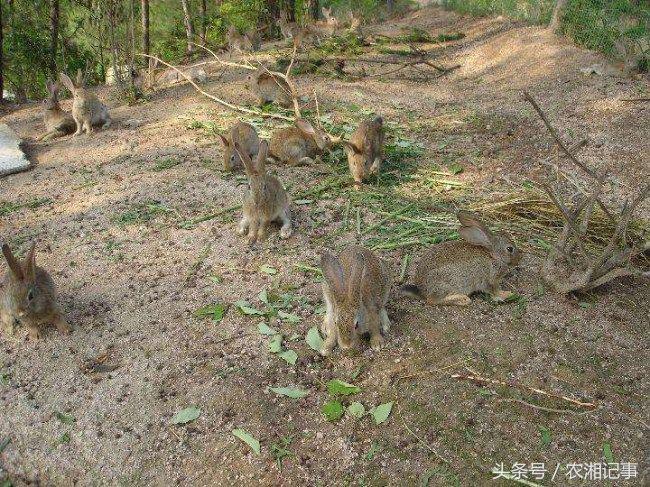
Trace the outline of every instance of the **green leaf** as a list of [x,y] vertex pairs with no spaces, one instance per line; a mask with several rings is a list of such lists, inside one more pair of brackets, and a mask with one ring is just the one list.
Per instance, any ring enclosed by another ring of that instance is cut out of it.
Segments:
[[232,434],[248,445],[253,451],[256,455],[260,455],[261,450],[259,441],[246,431],[242,429],[233,429]]
[[388,402],[375,407],[370,410],[370,414],[373,416],[374,420],[377,425],[384,423],[388,418],[392,410],[393,402]]
[[282,335],[278,334],[274,336],[273,337],[269,343],[269,352],[274,353],[280,353],[282,350]]
[[588,309],[594,306],[591,303],[587,302],[580,302],[579,301],[578,306],[584,309]]
[[63,423],[69,425],[74,423],[75,422],[75,418],[71,415],[66,414],[59,412],[55,412],[54,414],[57,419]]
[[603,446],[603,455],[605,458],[608,464],[612,464],[614,463],[614,459],[612,450],[611,445],[610,443],[604,443]]
[[373,441],[370,450],[365,454],[364,455],[364,459],[368,461],[369,461],[373,460],[375,456],[379,451],[380,447],[378,442]]
[[284,321],[295,324],[299,322],[303,319],[301,317],[295,314],[291,313],[287,313],[283,311],[278,311],[278,317]]
[[194,315],[197,317],[211,317],[214,322],[220,322],[223,318],[225,314],[226,308],[223,304],[214,303],[214,304],[205,306],[200,308],[195,311]]
[[275,329],[274,329],[268,326],[266,323],[262,322],[262,323],[258,324],[258,332],[263,335],[269,335],[267,336],[279,334],[278,333]]
[[344,413],[344,409],[342,404],[339,401],[333,400],[324,404],[322,408],[322,412],[325,416],[326,420],[331,422],[336,421],[342,417]]
[[70,442],[71,438],[71,437],[69,432],[65,432],[59,437],[58,442],[58,443],[62,444],[66,444]]
[[343,381],[339,379],[332,379],[327,384],[327,388],[330,395],[349,395],[358,393],[361,389],[358,387]]
[[319,354],[322,349],[323,341],[317,328],[314,326],[307,331],[306,338],[306,342],[309,346],[311,348],[317,352],[319,352]]
[[313,203],[313,200],[307,199],[301,199],[294,201],[294,204],[297,205],[305,205]]
[[268,305],[269,303],[269,299],[268,295],[267,290],[262,290],[259,295],[258,298],[259,296],[260,301]]
[[5,439],[0,442],[0,453],[2,453],[4,451],[11,441],[11,439],[10,437],[6,437]]
[[448,166],[448,168],[451,173],[451,174],[455,175],[459,174],[463,172],[464,168],[463,166],[457,163],[453,163]]
[[347,408],[347,414],[348,414],[358,419],[362,417],[365,413],[365,407],[359,402],[352,402]]
[[298,358],[298,354],[295,351],[291,350],[286,350],[286,351],[279,353],[278,356],[283,359],[289,364],[294,366]]
[[539,427],[541,438],[541,442],[544,447],[546,447],[550,445],[551,441],[551,433],[549,429],[543,426]]
[[248,315],[259,315],[261,316],[265,314],[261,311],[255,308],[251,307],[251,306],[247,301],[243,300],[239,300],[234,303],[243,314]]
[[269,275],[274,275],[278,273],[277,269],[271,266],[265,264],[259,267],[259,269],[261,273]]
[[201,413],[200,409],[193,407],[188,407],[176,413],[172,418],[171,423],[177,425],[181,424],[185,424],[195,420],[199,417]]
[[282,387],[277,387],[273,388],[270,388],[270,390],[276,393],[276,394],[286,396],[293,399],[299,399],[308,396],[309,392],[298,388]]

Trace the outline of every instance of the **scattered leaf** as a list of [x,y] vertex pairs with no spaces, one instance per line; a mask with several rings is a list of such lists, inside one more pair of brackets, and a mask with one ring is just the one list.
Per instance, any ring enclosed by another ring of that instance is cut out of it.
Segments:
[[211,317],[214,322],[220,322],[223,318],[225,314],[226,308],[223,304],[214,303],[216,304],[209,305],[202,307],[195,311],[194,315],[197,317]]
[[63,423],[69,425],[74,423],[75,422],[75,418],[71,415],[65,414],[57,411],[54,414],[57,419]]
[[368,461],[371,461],[379,451],[379,443],[373,441],[370,450],[365,454],[364,455],[364,459]]
[[263,315],[265,314],[261,311],[257,309],[252,307],[247,301],[243,300],[239,300],[234,303],[241,312],[246,315]]
[[451,173],[451,174],[455,175],[459,174],[463,172],[464,168],[463,166],[457,163],[453,163],[448,166],[448,168]]
[[279,353],[278,356],[286,361],[287,363],[291,365],[295,365],[298,358],[298,354],[293,350],[286,350],[286,351]]
[[603,444],[603,454],[608,464],[614,464],[614,459],[611,444],[607,442]]
[[393,402],[388,402],[375,407],[370,410],[370,414],[373,416],[374,420],[377,425],[384,423],[388,418],[392,410]]
[[317,328],[314,326],[307,331],[306,338],[306,342],[309,346],[311,348],[316,351],[320,353],[321,349],[322,349],[323,341]]
[[308,395],[308,391],[303,390],[298,388],[284,387],[277,387],[273,388],[270,388],[270,390],[276,393],[276,394],[286,396],[293,399],[299,399],[304,397]]
[[579,301],[578,306],[584,309],[588,309],[594,306],[591,303],[587,302],[580,302]]
[[71,437],[69,432],[65,432],[59,437],[58,442],[58,443],[62,444],[66,444],[70,442],[71,438]]
[[350,375],[350,379],[352,380],[356,380],[363,371],[364,367],[365,366],[361,365],[355,369]]
[[348,414],[356,418],[361,418],[365,413],[365,407],[359,402],[352,402],[347,408],[347,414]]
[[269,303],[269,298],[267,290],[266,289],[261,291],[258,297],[259,297],[260,301],[268,305]]
[[327,388],[330,395],[349,395],[358,393],[361,389],[358,387],[343,381],[339,379],[332,379],[327,384]]
[[344,413],[344,409],[342,404],[339,401],[333,400],[324,404],[322,408],[322,412],[325,416],[326,420],[331,422],[336,421],[342,417]]
[[278,273],[277,269],[271,266],[265,264],[259,267],[259,269],[261,273],[269,275],[274,275]]
[[278,317],[284,321],[295,324],[299,322],[303,319],[301,317],[295,314],[282,311],[278,311]]
[[305,205],[313,203],[313,200],[307,199],[301,199],[294,201],[294,204],[297,205]]
[[5,439],[0,442],[0,453],[2,453],[4,451],[11,441],[11,439],[10,437],[6,437]]
[[253,451],[256,455],[260,454],[261,450],[259,441],[246,431],[242,429],[235,429],[231,431],[233,435],[248,445]]
[[266,323],[263,322],[258,325],[258,332],[263,335],[269,335],[267,336],[276,335],[279,333],[276,330],[268,326]]
[[176,413],[172,418],[171,423],[177,425],[181,424],[185,424],[195,420],[199,417],[201,413],[200,409],[193,407],[188,407]]
[[543,426],[540,426],[539,431],[540,429],[541,441],[542,445],[545,447],[549,446],[551,442],[551,433],[549,429]]
[[280,353],[282,350],[282,335],[278,334],[274,336],[273,337],[269,343],[269,351],[272,353]]

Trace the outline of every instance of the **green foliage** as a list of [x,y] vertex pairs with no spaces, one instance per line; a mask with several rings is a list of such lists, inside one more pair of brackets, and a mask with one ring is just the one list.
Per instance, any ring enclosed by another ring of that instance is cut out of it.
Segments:
[[550,20],[555,0],[444,0],[443,5],[448,8],[467,14],[478,16],[495,15],[506,15],[520,20],[524,20],[531,23],[542,24],[546,23]]

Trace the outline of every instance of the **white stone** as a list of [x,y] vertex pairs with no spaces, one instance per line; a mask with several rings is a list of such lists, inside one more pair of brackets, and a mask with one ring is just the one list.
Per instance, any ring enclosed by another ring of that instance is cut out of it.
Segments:
[[32,166],[20,148],[21,139],[16,134],[7,124],[0,124],[0,176],[4,176],[10,174],[26,170]]

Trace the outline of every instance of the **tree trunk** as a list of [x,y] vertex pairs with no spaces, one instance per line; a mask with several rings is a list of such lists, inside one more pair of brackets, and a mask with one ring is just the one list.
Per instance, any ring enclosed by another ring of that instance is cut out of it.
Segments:
[[4,79],[3,74],[4,70],[3,47],[3,34],[2,11],[2,1],[0,1],[0,102],[4,101]]
[[560,23],[562,19],[562,14],[568,0],[558,0],[552,14],[551,20],[549,25],[549,29],[554,32],[557,32],[560,26]]
[[58,74],[56,61],[58,49],[59,23],[59,0],[50,0],[50,35],[51,39],[50,50],[49,69],[52,77],[56,81]]
[[201,0],[201,32],[200,36],[202,45],[206,47],[207,39],[207,21],[208,23],[207,14],[207,0]]
[[194,51],[194,47],[192,43],[194,40],[194,29],[190,13],[190,9],[189,7],[188,0],[181,0],[184,16],[184,21],[186,33],[187,41],[187,54],[188,56],[192,55]]
[[394,0],[387,0],[386,3],[388,14],[391,15],[393,14],[394,6]]
[[141,16],[142,38],[142,53],[149,55],[150,53],[150,34],[149,23],[149,0],[141,0]]
[[320,4],[319,0],[310,0],[310,13],[312,17],[314,20],[318,20],[320,17]]

